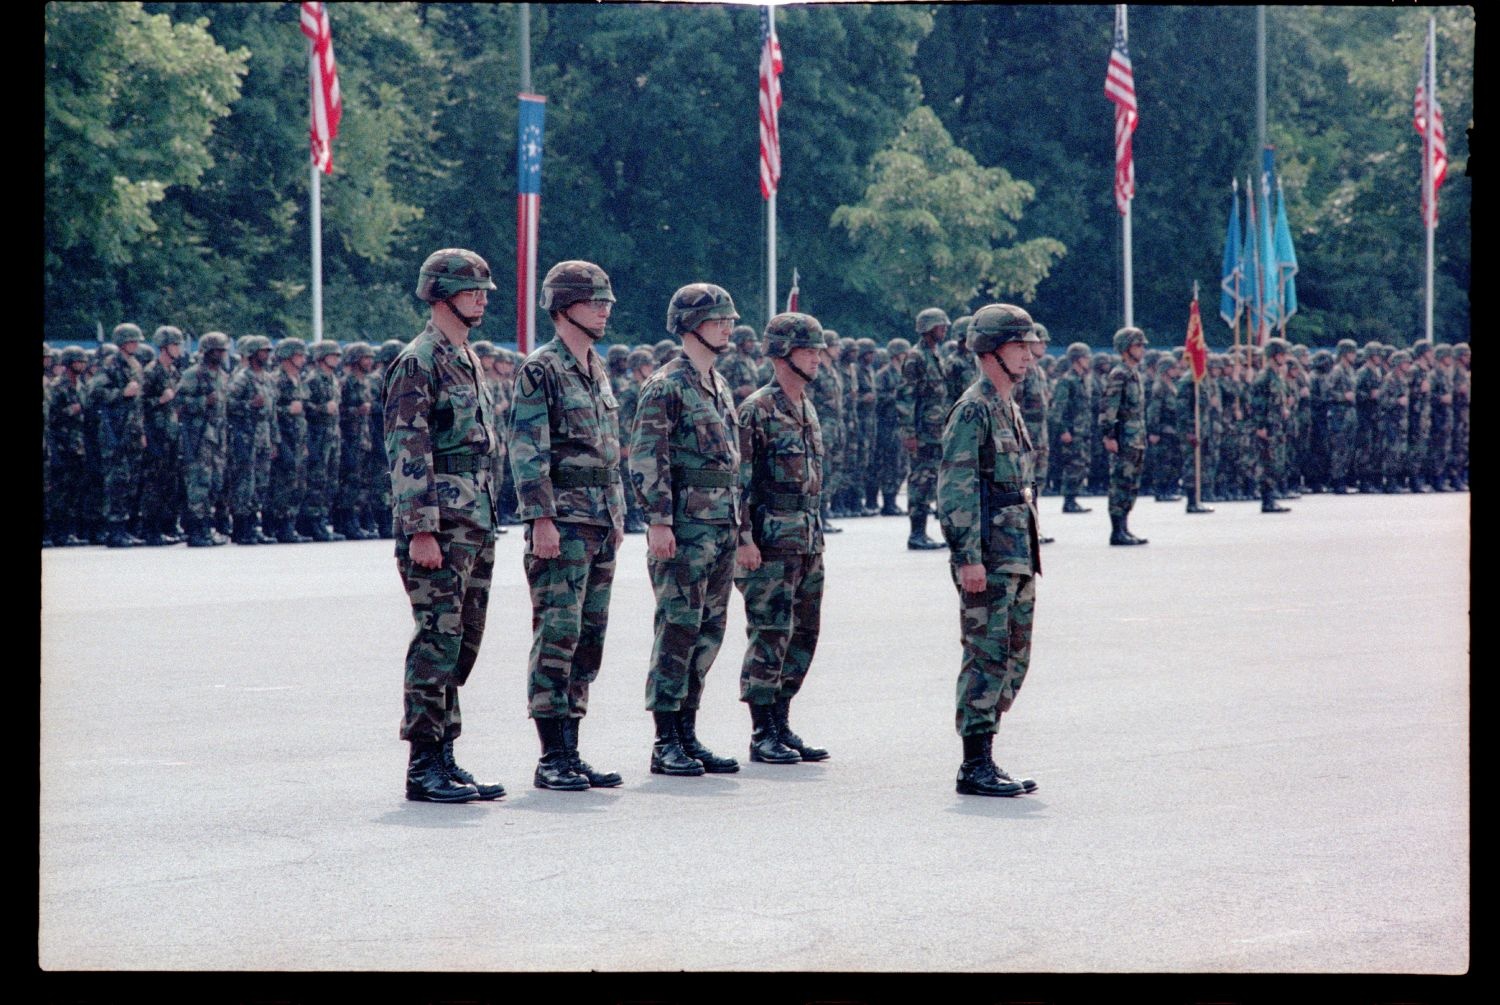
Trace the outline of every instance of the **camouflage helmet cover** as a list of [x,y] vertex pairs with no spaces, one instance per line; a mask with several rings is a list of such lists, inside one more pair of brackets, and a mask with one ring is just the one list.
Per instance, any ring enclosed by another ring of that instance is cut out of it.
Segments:
[[169,344],[182,344],[184,340],[183,333],[177,326],[163,325],[156,329],[152,337],[152,344],[159,348]]
[[1439,343],[1434,348],[1434,358],[1440,360],[1451,358],[1453,355],[1453,347],[1445,343]]
[[[483,359],[495,357],[497,354],[497,348],[494,343],[488,340],[479,340],[470,343],[470,347],[478,358]],[[351,345],[350,350],[354,348]]]
[[861,355],[876,352],[877,345],[872,337],[860,337],[855,341]]
[[156,351],[149,343],[141,342],[132,353],[143,365],[148,364],[156,358]]
[[458,248],[447,248],[431,253],[421,266],[415,295],[424,302],[433,303],[444,301],[461,292],[474,289],[493,290],[497,288],[492,280],[491,271],[486,261],[475,252]]
[[1045,325],[1039,322],[1034,322],[1034,329],[1040,341],[1044,343],[1050,343],[1050,336]]
[[132,342],[138,342],[143,340],[142,331],[138,325],[131,323],[121,323],[114,328],[111,335],[111,342],[117,346]]
[[987,354],[1010,342],[1036,343],[1040,341],[1035,332],[1034,323],[1028,312],[1018,306],[997,303],[985,305],[975,312],[969,329],[968,342],[970,349],[977,355]]
[[307,354],[306,344],[302,339],[295,337],[285,337],[275,344],[275,359],[280,360],[288,360],[298,354]]
[[951,325],[949,333],[957,342],[964,344],[974,316],[966,314],[954,320]]
[[1148,345],[1149,341],[1144,331],[1137,327],[1127,326],[1117,330],[1113,337],[1113,346],[1116,353],[1122,354],[1126,349],[1135,344]]
[[1404,363],[1408,363],[1412,362],[1412,355],[1410,351],[1402,349],[1392,353],[1389,360],[1392,366],[1396,366]]
[[686,335],[694,331],[705,321],[719,319],[738,320],[740,316],[736,310],[731,295],[721,287],[708,283],[692,283],[678,289],[669,302],[666,317],[666,330],[673,335]]
[[787,358],[795,348],[821,349],[826,347],[825,331],[816,318],[800,312],[788,312],[775,315],[765,328],[765,354],[771,358]]
[[69,365],[76,362],[88,363],[88,354],[81,346],[65,346],[61,351],[61,362],[65,365]]
[[[203,335],[200,339],[198,345],[200,353],[205,353],[211,351],[227,351],[230,346],[229,338],[224,332],[212,331]],[[248,340],[263,338],[260,336],[248,335],[240,339],[242,345]],[[241,347],[241,354],[245,353],[247,349]],[[255,351],[251,349],[247,351]]]
[[628,359],[630,348],[623,344],[616,343],[609,346],[606,355],[607,360],[613,364]]
[[369,343],[362,341],[355,341],[347,345],[344,349],[344,361],[351,364],[367,358],[374,358],[374,349]]
[[388,364],[394,360],[404,347],[402,341],[395,339],[388,339],[381,343],[376,352],[377,363]]
[[644,365],[655,365],[655,359],[650,348],[641,347],[630,350],[626,366],[632,371]]
[[1090,348],[1086,343],[1080,342],[1074,342],[1067,347],[1066,356],[1070,363],[1074,362],[1079,359],[1085,359],[1090,357],[1092,353]]
[[1338,341],[1335,348],[1335,354],[1341,356],[1348,352],[1354,352],[1358,350],[1357,343],[1352,339],[1345,338]]
[[664,362],[678,352],[678,346],[670,340],[664,339],[654,344],[652,348],[653,355],[658,363]]
[[248,352],[253,353],[265,350],[273,350],[274,346],[271,339],[267,336],[261,335],[249,335]]
[[615,300],[609,278],[602,268],[590,262],[579,260],[567,260],[556,264],[549,270],[543,281],[539,305],[543,310],[561,311],[575,303],[600,300],[614,304]]
[[342,356],[343,350],[338,342],[330,339],[324,339],[313,342],[309,349],[309,356],[315,362],[320,362],[330,356]]
[[914,327],[916,333],[920,336],[939,326],[950,326],[950,320],[943,310],[935,307],[921,310],[916,316]]
[[892,355],[898,355],[909,353],[912,349],[911,344],[907,339],[896,337],[889,340],[886,347],[887,352]]
[[1264,346],[1264,351],[1267,357],[1280,356],[1284,356],[1291,352],[1291,348],[1290,343],[1278,337],[1267,340]]
[[757,339],[756,333],[752,326],[745,324],[739,324],[734,327],[731,334],[731,341],[737,346],[743,346],[748,343],[754,343]]
[[1456,357],[1467,358],[1471,356],[1472,351],[1471,344],[1467,342],[1459,342],[1454,347],[1454,353]]

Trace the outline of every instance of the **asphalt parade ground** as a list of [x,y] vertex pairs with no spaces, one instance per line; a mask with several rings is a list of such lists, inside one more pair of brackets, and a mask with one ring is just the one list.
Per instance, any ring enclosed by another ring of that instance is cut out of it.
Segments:
[[822,639],[792,723],[832,759],[792,767],[747,763],[749,718],[737,695],[745,622],[738,593],[698,720],[700,738],[745,765],[738,774],[674,779],[647,773],[653,726],[643,700],[653,610],[642,535],[625,539],[615,582],[604,663],[580,736],[583,757],[626,778],[621,788],[573,794],[532,787],[538,742],[524,711],[530,620],[519,527],[499,539],[486,640],[463,699],[462,764],[509,789],[500,802],[444,806],[405,801],[399,724],[402,660],[412,623],[387,541],[221,548],[52,549],[41,553],[38,965],[43,971],[670,971],[1462,974],[1470,969],[1470,496],[1305,496],[1285,515],[1261,515],[1257,503],[1221,503],[1213,515],[1186,517],[1182,505],[1140,500],[1130,526],[1149,546],[1112,549],[1102,497],[1087,515],[1061,516],[1059,498],[1042,500],[1044,547],[1030,676],[995,741],[997,763],[1040,784],[1031,796],[985,800],[953,792],[961,751],[952,720],[959,651],[957,603],[944,552],[907,552],[905,518],[848,519],[829,541]]

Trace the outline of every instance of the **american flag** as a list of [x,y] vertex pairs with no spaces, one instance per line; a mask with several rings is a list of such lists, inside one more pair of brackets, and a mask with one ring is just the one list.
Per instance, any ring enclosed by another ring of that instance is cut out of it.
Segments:
[[1431,206],[1428,205],[1427,174],[1424,170],[1421,202],[1424,223],[1435,226],[1437,221],[1437,191],[1445,179],[1448,161],[1442,111],[1437,98],[1435,86],[1428,87],[1427,68],[1431,64],[1429,47],[1424,61],[1422,77],[1418,83],[1414,103],[1414,125],[1418,134],[1424,137],[1423,149],[1424,167],[1428,156],[1426,124],[1428,114],[1425,97],[1431,93],[1431,116],[1434,126],[1431,144]]
[[537,298],[536,266],[540,203],[540,187],[543,145],[545,97],[524,92],[519,97],[517,164],[518,176],[517,229],[517,349],[524,356],[536,348],[535,325]]
[[1113,48],[1110,57],[1104,88],[1107,98],[1116,105],[1114,133],[1116,162],[1114,181],[1114,194],[1119,213],[1125,214],[1135,189],[1131,137],[1137,126],[1138,114],[1131,62],[1126,45],[1126,5],[1117,5]]
[[763,7],[761,15],[763,42],[759,71],[759,91],[760,185],[763,197],[769,200],[777,188],[780,176],[780,159],[778,113],[782,100],[779,77],[783,70],[782,54],[774,28],[773,7]]
[[337,134],[342,112],[341,98],[331,38],[331,30],[326,4],[319,2],[300,3],[300,30],[312,41],[311,72],[311,154],[313,162],[325,175],[333,172],[331,144]]

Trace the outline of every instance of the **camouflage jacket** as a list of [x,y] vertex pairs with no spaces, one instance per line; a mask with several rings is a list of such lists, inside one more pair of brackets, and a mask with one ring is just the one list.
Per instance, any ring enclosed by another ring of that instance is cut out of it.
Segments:
[[844,380],[837,363],[831,363],[822,358],[814,381],[805,388],[805,392],[811,396],[815,408],[826,425],[826,443],[830,450],[842,451],[846,436]]
[[1147,430],[1149,434],[1165,437],[1176,437],[1179,432],[1176,389],[1164,372],[1156,378],[1147,402]]
[[107,453],[123,448],[127,450],[139,448],[139,439],[145,434],[143,394],[125,397],[124,390],[130,382],[143,382],[143,372],[138,360],[122,351],[111,355],[88,385],[87,404],[98,411],[100,443],[102,449]]
[[339,423],[341,440],[345,450],[367,451],[373,447],[368,414],[361,414],[361,405],[371,404],[373,409],[374,388],[365,374],[350,372],[343,375],[340,382],[338,399],[340,403]]
[[1070,369],[1057,382],[1050,407],[1049,424],[1060,433],[1069,432],[1076,442],[1090,443],[1096,420],[1092,402],[1093,396],[1093,381],[1091,372],[1081,375]]
[[1410,371],[1408,389],[1411,427],[1415,429],[1418,424],[1429,423],[1433,399],[1432,370],[1413,363]]
[[955,402],[979,376],[977,365],[972,354],[962,349],[944,360],[944,373],[948,399]]
[[819,497],[822,491],[823,441],[817,412],[806,393],[794,404],[779,385],[772,383],[753,392],[739,408],[740,486],[742,500],[738,544],[756,544],[764,553],[815,554],[824,551],[824,537],[819,511]]
[[[647,523],[671,525],[680,520],[719,524],[739,524],[739,433],[732,392],[723,375],[711,367],[702,375],[687,357],[677,357],[652,374],[642,385],[629,451],[629,466],[633,487]],[[720,479],[726,484],[703,484]]]
[[[275,392],[273,405],[276,417],[278,450],[284,452],[289,450],[307,454],[308,418],[307,386],[303,374],[290,375],[279,364],[270,377]],[[298,414],[291,413],[290,409],[293,402],[302,402],[302,411]]]
[[228,378],[221,368],[194,364],[182,373],[177,395],[185,460],[190,462],[200,443],[207,442],[219,446],[227,444],[226,428]]
[[[585,360],[579,361],[560,338],[555,337],[532,352],[518,372],[512,400],[508,431],[511,470],[519,502],[516,516],[525,522],[545,517],[560,521],[623,529],[625,502],[620,467],[618,407],[603,360],[591,346]],[[603,484],[554,485],[555,472],[590,469],[595,473],[563,477],[599,479]]]
[[1380,418],[1384,428],[1390,428],[1398,430],[1404,435],[1408,428],[1409,412],[1408,402],[1409,382],[1416,372],[1406,376],[1401,375],[1398,369],[1393,368],[1384,376],[1379,393]]
[[482,365],[467,344],[454,347],[429,319],[425,328],[399,352],[386,374],[384,393],[384,441],[389,464],[394,525],[406,536],[437,532],[458,523],[490,531],[497,523],[493,477],[489,460],[497,445],[492,404],[480,375]]
[[1356,372],[1355,385],[1356,395],[1355,404],[1362,413],[1375,414],[1379,409],[1380,391],[1385,377],[1372,360],[1361,366]]
[[[238,436],[246,438],[254,447],[269,448],[279,443],[279,425],[274,421],[275,393],[272,375],[264,371],[258,373],[247,366],[241,366],[230,376],[226,404],[228,417]],[[255,404],[255,397],[260,397],[261,404]]]
[[875,367],[869,364],[859,363],[856,367],[857,401],[857,418],[859,423],[872,429],[876,420],[877,401],[875,383]]
[[902,366],[902,383],[897,393],[897,421],[898,435],[902,438],[916,437],[921,444],[936,445],[940,443],[950,402],[941,362],[924,337],[908,355]]
[[900,368],[890,362],[875,372],[876,410],[877,426],[896,428],[898,424],[898,395],[902,380]]
[[1099,428],[1102,437],[1116,439],[1122,449],[1144,449],[1147,443],[1144,382],[1140,367],[1128,367],[1122,363],[1114,366],[1106,379],[1100,401]]
[[[66,454],[81,457],[86,453],[85,425],[86,415],[86,385],[82,379],[74,380],[70,374],[65,373],[50,383],[46,400],[46,430],[54,455]],[[75,404],[81,406],[76,413],[70,415],[70,407]]]
[[731,347],[715,362],[715,367],[724,378],[731,391],[736,405],[740,404],[760,385],[759,372],[753,360],[736,348]]
[[1250,387],[1250,423],[1253,430],[1265,429],[1273,436],[1283,431],[1290,422],[1293,393],[1285,380],[1269,366],[1262,369],[1256,376]]
[[1353,407],[1358,399],[1349,399],[1346,395],[1356,391],[1356,375],[1352,367],[1340,360],[1336,362],[1324,379],[1323,389],[1327,404],[1330,408],[1340,408]]
[[181,372],[161,353],[143,370],[141,399],[142,399],[148,438],[154,440],[161,438],[175,440],[178,434],[180,406],[176,396],[163,405],[159,400],[167,389],[177,390],[181,379]]
[[[304,378],[305,395],[304,412],[310,442],[318,443],[340,439],[340,423],[341,389],[338,376],[327,372],[323,367],[314,364]],[[331,403],[336,407],[331,415],[326,408]]]
[[1050,400],[1050,389],[1045,374],[1033,363],[1019,386],[1014,389],[1014,396],[1032,439],[1038,450],[1044,451],[1048,442],[1047,419]]
[[986,378],[970,386],[949,413],[942,437],[942,455],[937,482],[937,511],[943,534],[950,548],[950,561],[956,566],[981,563],[992,572],[1032,575],[1041,572],[1037,512],[1029,490],[1035,480],[1035,451],[1018,405],[1002,397]]

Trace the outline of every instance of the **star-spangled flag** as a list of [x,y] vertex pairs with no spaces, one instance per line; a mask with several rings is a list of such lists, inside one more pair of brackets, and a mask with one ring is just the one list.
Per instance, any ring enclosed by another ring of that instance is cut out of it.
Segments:
[[1126,47],[1125,32],[1126,5],[1116,5],[1114,43],[1110,56],[1104,88],[1107,98],[1116,106],[1114,135],[1115,153],[1114,195],[1119,212],[1124,216],[1135,190],[1132,144],[1132,136],[1138,124],[1138,113],[1131,61]]
[[783,71],[783,60],[774,25],[773,7],[764,7],[761,12],[762,44],[759,72],[759,132],[760,146],[759,163],[760,185],[763,198],[769,200],[778,186],[781,171],[778,115],[782,100],[779,77]]
[[[1431,62],[1431,45],[1430,40],[1423,59],[1423,71],[1417,87],[1414,103],[1414,128],[1424,139],[1422,146],[1425,167],[1429,148],[1427,139],[1426,122],[1430,116],[1434,124],[1431,146],[1430,178],[1431,206],[1428,205],[1427,174],[1424,170],[1421,204],[1424,224],[1437,225],[1437,192],[1445,178],[1448,162],[1442,110],[1437,98],[1435,85],[1427,81],[1427,69]],[[1431,94],[1431,109],[1426,108],[1426,97]]]
[[519,94],[517,165],[518,179],[517,227],[517,348],[522,355],[529,354],[535,346],[535,322],[537,299],[535,264],[538,238],[541,168],[543,145],[545,98],[538,94]]
[[311,158],[322,173],[331,174],[333,170],[331,144],[337,134],[342,112],[341,98],[331,38],[331,30],[326,3],[306,2],[300,4],[300,29],[311,41]]
[[1226,235],[1221,272],[1221,302],[1219,312],[1224,322],[1232,328],[1236,326],[1243,312],[1244,300],[1244,269],[1241,257],[1242,249],[1242,240],[1237,179],[1233,183],[1232,208]]

